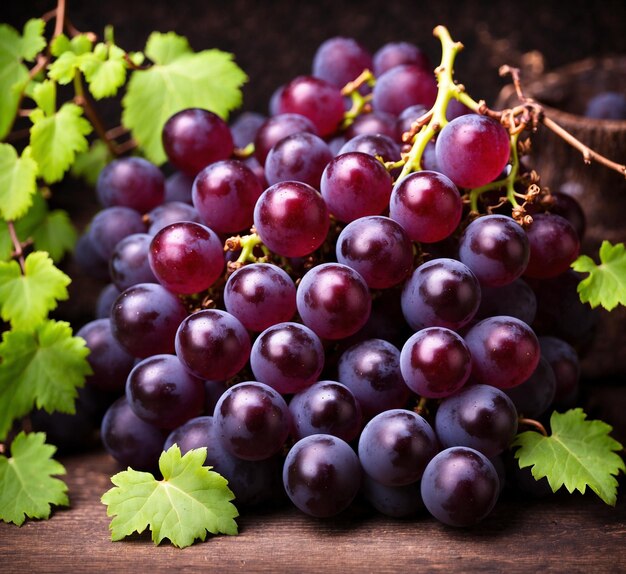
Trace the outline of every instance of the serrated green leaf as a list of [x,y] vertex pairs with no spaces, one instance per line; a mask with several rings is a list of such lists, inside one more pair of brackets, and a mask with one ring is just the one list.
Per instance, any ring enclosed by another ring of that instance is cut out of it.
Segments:
[[203,465],[206,458],[206,448],[192,449],[182,457],[178,446],[174,445],[168,450],[160,455],[159,466],[164,480],[156,481],[152,474],[129,469],[113,476],[111,480],[115,486],[102,496],[102,503],[107,505],[107,516],[114,516],[110,525],[112,540],[120,540],[134,532],[140,533],[150,527],[153,543],[158,544],[167,537],[174,545],[181,548],[191,545],[196,539],[205,540],[207,531],[211,533],[237,534],[237,525],[234,519],[239,514],[231,501],[234,497],[224,478]]
[[28,414],[34,406],[50,412],[57,411],[69,414],[75,414],[75,400],[78,395],[77,388],[82,387],[86,376],[93,373],[86,357],[90,353],[83,338],[73,336],[69,323],[47,320],[39,325],[32,331],[11,330],[4,332],[0,348],[0,440],[4,440],[11,427],[13,421]]
[[79,56],[86,53],[91,52],[93,47],[93,43],[89,36],[85,34],[78,34],[72,38],[70,42],[72,51]]
[[100,172],[112,158],[109,150],[107,146],[103,141],[98,139],[93,142],[89,150],[78,155],[71,169],[72,175],[77,178],[81,178],[91,186],[95,186]]
[[11,456],[0,455],[0,520],[20,525],[28,518],[47,519],[51,512],[51,505],[68,506],[67,487],[63,481],[52,476],[65,474],[65,468],[52,458],[57,448],[45,443],[46,437],[44,433],[28,433],[20,432],[11,443]]
[[46,41],[44,37],[45,22],[41,18],[29,19],[24,26],[22,36],[20,49],[23,59],[29,61],[33,61],[37,55],[46,47]]
[[3,320],[10,321],[13,328],[29,330],[42,323],[50,311],[57,307],[57,301],[68,299],[67,287],[71,280],[67,275],[53,265],[53,261],[46,252],[35,252],[31,253],[26,257],[23,275],[17,262],[0,262],[0,314]]
[[31,140],[32,154],[39,167],[40,174],[48,184],[60,181],[75,159],[77,153],[86,151],[88,147],[88,142],[85,136],[92,132],[92,126],[83,116],[82,108],[72,103],[67,102],[52,116],[46,117],[38,108],[30,114],[30,118],[33,123],[31,130]]
[[48,214],[41,224],[33,231],[32,235],[35,250],[48,252],[54,262],[59,262],[65,254],[71,252],[74,248],[77,238],[77,232],[67,212],[62,210],[54,210]]
[[114,96],[118,90],[126,81],[126,63],[124,59],[124,52],[113,45],[109,51],[104,44],[98,44],[94,53],[86,55],[80,65],[81,72],[83,72],[88,83],[89,89],[93,96],[97,99]]
[[550,418],[551,435],[546,437],[537,432],[529,431],[518,434],[512,444],[513,447],[520,447],[515,453],[521,468],[531,466],[532,474],[536,480],[546,477],[554,493],[564,485],[571,494],[576,489],[584,494],[588,485],[605,503],[614,506],[616,501],[618,483],[615,476],[626,470],[623,459],[615,452],[622,450],[622,445],[608,435],[612,429],[609,425],[601,421],[588,421],[582,409],[576,408],[561,414],[554,412]]
[[7,220],[12,220],[22,217],[28,210],[32,202],[32,198],[36,191],[37,163],[31,158],[29,153],[24,153],[20,158],[11,144],[0,143],[0,215]]
[[50,45],[50,49],[52,56],[58,57],[62,54],[67,51],[72,51],[72,46],[70,40],[65,34],[60,34],[53,39]]
[[49,65],[48,72],[48,77],[63,85],[67,84],[73,81],[77,71],[80,67],[83,57],[70,50],[64,52],[53,62]]
[[596,264],[591,258],[585,255],[580,256],[572,263],[572,267],[575,271],[590,274],[579,283],[577,288],[580,299],[583,303],[588,302],[592,308],[601,306],[610,311],[618,305],[626,305],[626,250],[623,243],[614,245],[605,240],[601,245],[599,252],[600,264]]
[[185,39],[171,32],[167,34],[152,33],[148,41],[145,53],[156,64],[146,70],[133,70],[123,102],[122,123],[132,131],[133,136],[149,159],[160,166],[166,159],[161,140],[163,126],[169,117],[182,109],[193,107],[205,108],[224,118],[228,116],[229,112],[240,105],[242,100],[241,87],[247,78],[244,72],[234,63],[232,55],[218,50],[209,50],[193,53]]
[[43,82],[35,84],[32,91],[32,97],[36,104],[43,112],[45,116],[52,116],[56,111],[56,86],[55,82],[48,80],[43,81]]
[[29,81],[29,70],[22,62],[23,58],[22,49],[23,49],[22,38],[16,30],[7,24],[0,24],[0,140],[6,136],[15,119],[22,93]]

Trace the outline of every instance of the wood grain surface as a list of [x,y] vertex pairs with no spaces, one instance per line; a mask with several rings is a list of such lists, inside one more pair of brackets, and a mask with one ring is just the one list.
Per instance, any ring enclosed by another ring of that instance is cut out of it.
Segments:
[[156,547],[146,532],[115,543],[110,541],[106,508],[99,501],[101,495],[111,487],[110,476],[119,470],[116,463],[104,452],[61,459],[66,466],[72,508],[56,510],[49,521],[27,521],[21,528],[0,522],[0,573],[134,572],[197,571],[212,572],[343,572],[407,573],[412,572],[565,572],[606,573],[626,572],[626,502],[618,499],[616,508],[607,507],[591,491],[586,496],[559,494],[540,499],[522,497],[506,491],[490,516],[477,527],[468,530],[445,527],[425,514],[413,520],[395,520],[384,517],[359,504],[332,520],[311,519],[292,507],[246,512],[238,519],[240,534],[234,537],[215,536],[180,551],[166,542]]

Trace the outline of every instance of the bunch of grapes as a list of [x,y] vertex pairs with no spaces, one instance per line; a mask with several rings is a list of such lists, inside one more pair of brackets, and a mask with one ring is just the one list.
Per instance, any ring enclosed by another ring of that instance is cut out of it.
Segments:
[[[315,517],[329,517],[346,509],[358,495],[389,516],[406,517],[425,509],[440,521],[453,526],[472,526],[490,513],[505,483],[506,460],[521,417],[542,417],[551,407],[575,404],[580,368],[577,350],[593,333],[594,316],[577,299],[578,278],[569,268],[579,252],[585,217],[575,199],[539,188],[535,174],[525,175],[508,126],[447,97],[444,122],[423,149],[417,170],[405,168],[412,137],[440,97],[429,59],[416,44],[389,42],[372,55],[353,39],[335,37],[319,45],[310,74],[297,77],[275,91],[268,116],[244,112],[229,125],[207,109],[183,109],[168,120],[162,134],[171,176],[141,157],[118,158],[104,167],[96,189],[102,208],[80,240],[76,256],[85,271],[110,281],[98,297],[96,318],[79,331],[91,351],[88,388],[118,394],[102,420],[101,437],[108,452],[123,465],[153,470],[162,451],[175,443],[183,450],[207,448],[207,463],[227,479],[240,507],[288,497],[300,510]],[[490,185],[514,170],[520,170],[512,202]]]

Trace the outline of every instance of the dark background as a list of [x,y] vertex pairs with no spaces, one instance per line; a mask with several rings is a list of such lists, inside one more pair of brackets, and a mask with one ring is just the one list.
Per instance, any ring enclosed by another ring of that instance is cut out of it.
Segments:
[[[497,69],[503,62],[519,66],[521,54],[536,50],[543,55],[546,69],[551,70],[586,57],[626,53],[626,2],[622,0],[595,2],[579,0],[468,1],[458,2],[438,0],[424,1],[363,0],[356,2],[342,2],[334,0],[292,1],[234,0],[230,2],[211,0],[152,1],[144,0],[109,0],[105,1],[67,0],[67,13],[76,27],[83,31],[90,30],[101,36],[105,23],[114,25],[117,44],[128,50],[142,49],[151,30],[174,31],[187,37],[195,50],[217,48],[234,53],[236,60],[251,78],[244,90],[244,109],[265,113],[270,96],[276,88],[295,76],[309,72],[314,51],[324,39],[337,35],[354,37],[373,52],[387,41],[410,41],[419,45],[429,54],[434,66],[438,63],[440,52],[438,41],[431,35],[436,24],[447,25],[454,39],[463,42],[467,49],[457,58],[456,75],[474,98],[493,103],[505,81],[498,76]],[[28,17],[39,16],[56,6],[55,0],[0,0],[0,20],[21,27]]]

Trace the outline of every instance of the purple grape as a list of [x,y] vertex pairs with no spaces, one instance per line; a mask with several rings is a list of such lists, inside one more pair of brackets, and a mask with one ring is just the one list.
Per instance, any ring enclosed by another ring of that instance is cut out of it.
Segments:
[[564,404],[568,405],[572,404],[578,393],[581,370],[580,362],[578,354],[574,348],[567,342],[557,337],[547,336],[540,336],[539,339],[542,357],[546,359],[551,366],[555,379],[555,387],[554,402],[558,404]]
[[534,418],[536,419],[545,413],[553,402],[555,397],[556,387],[556,380],[555,375],[549,362],[544,357],[540,357],[537,367],[530,377],[519,385],[505,391],[514,404],[521,416]]
[[359,274],[350,267],[337,263],[326,263],[314,267],[305,274],[298,287],[296,297],[298,311],[304,324],[315,332],[321,339],[342,339],[357,332],[367,322],[371,309],[371,298],[367,284]]
[[626,120],[626,95],[620,92],[608,91],[604,91],[594,95],[587,103],[584,113],[585,117],[596,119],[621,120]]
[[217,115],[207,110],[198,108],[187,108],[176,113],[167,120],[163,128],[162,139],[165,152],[169,160],[176,168],[193,177],[203,168],[213,162],[229,158],[233,151],[234,147],[232,135],[226,122]]
[[88,276],[99,280],[110,281],[109,266],[109,259],[99,253],[94,244],[91,234],[88,230],[80,236],[77,241],[74,250],[73,257],[80,271]]
[[204,382],[205,393],[204,410],[205,413],[212,416],[217,402],[221,396],[229,386],[228,381],[213,381],[209,380]]
[[435,102],[437,91],[437,86],[434,75],[423,69],[422,65],[408,64],[402,64],[390,68],[379,76],[373,90],[373,96],[372,105],[374,110],[387,112],[397,116],[410,105],[421,104],[430,109]]
[[103,287],[98,296],[96,301],[95,314],[97,319],[105,318],[109,319],[111,315],[112,307],[117,297],[122,293],[112,282]]
[[146,226],[141,214],[137,211],[128,207],[118,206],[104,208],[96,214],[91,221],[88,233],[91,244],[100,257],[108,262],[118,242],[132,234],[146,232]]
[[274,114],[265,120],[258,130],[254,141],[255,149],[254,155],[262,166],[265,162],[267,155],[272,147],[284,138],[292,134],[304,132],[318,134],[315,124],[307,117],[301,114],[293,113]]
[[535,318],[537,310],[537,300],[535,294],[528,283],[520,278],[506,285],[499,287],[495,287],[481,286],[481,303],[475,317],[477,321],[488,317],[500,315],[505,315],[514,317],[530,325],[532,324]]
[[550,206],[550,212],[565,218],[571,224],[575,231],[578,238],[582,239],[585,233],[586,227],[586,217],[583,209],[581,205],[572,195],[562,192],[552,190],[551,195],[554,203]]
[[349,506],[356,496],[360,488],[362,471],[356,454],[346,442],[332,435],[316,434],[301,439],[293,446],[286,457],[283,469],[283,483],[287,494],[296,507],[308,515],[325,518],[338,514]]
[[370,135],[381,134],[390,138],[396,139],[396,119],[394,115],[379,111],[380,112],[372,112],[359,115],[348,128],[345,133],[346,139],[348,140],[361,135]]
[[179,202],[187,204],[191,204],[191,191],[193,183],[193,177],[179,171],[177,171],[165,179],[165,191],[163,203],[174,202]]
[[230,129],[235,147],[240,148],[245,148],[248,144],[253,143],[260,128],[267,119],[266,115],[250,111],[245,111],[239,115],[230,125]]
[[362,492],[367,501],[381,514],[394,518],[408,518],[413,516],[420,512],[424,507],[420,490],[421,486],[419,481],[407,485],[399,486],[387,486],[382,484],[365,474],[362,483]]
[[216,440],[213,430],[213,416],[198,416],[188,420],[171,431],[167,437],[163,445],[163,450],[166,451],[175,444],[179,447],[182,455],[193,449],[200,448],[207,448],[207,458],[209,458],[213,448],[213,444]]
[[246,364],[249,358],[251,345],[249,336],[244,326],[234,317],[224,311],[213,309],[207,309],[192,313],[185,320],[181,322],[175,337],[175,347],[178,358],[192,374],[207,380],[227,380],[239,372]]
[[190,198],[188,203],[177,201],[170,201],[162,204],[149,212],[146,216],[149,225],[148,234],[153,236],[159,231],[170,224],[182,221],[188,221],[201,223],[200,217],[197,211],[191,204],[191,190],[190,192]]
[[148,258],[149,249],[152,236],[145,233],[136,233],[128,236],[118,242],[112,254],[109,262],[111,279],[118,289],[122,291],[133,285],[140,283],[158,283],[150,266]]
[[373,72],[377,78],[392,68],[400,65],[411,64],[416,66],[427,72],[432,72],[432,66],[429,58],[424,51],[414,44],[402,41],[396,42],[389,42],[380,47],[373,55]]
[[314,54],[312,66],[312,75],[340,88],[356,78],[366,69],[371,70],[373,65],[372,56],[366,48],[353,38],[341,37],[332,37],[321,43]]
[[358,135],[346,141],[337,154],[338,156],[344,154],[352,152],[359,152],[367,154],[375,158],[381,157],[384,162],[394,162],[399,160],[401,156],[401,148],[392,137],[379,133],[375,134],[364,134]]
[[412,105],[403,110],[396,119],[396,132],[394,137],[397,141],[402,142],[402,135],[406,132],[410,131],[414,122],[428,112],[428,110],[424,105],[416,104],[417,105]]
[[253,461],[267,459],[280,452],[285,444],[289,433],[291,422],[289,409],[284,399],[277,391],[265,384],[253,380],[232,385],[221,397],[215,407],[214,418],[215,431],[222,446],[232,455],[245,460]]

